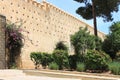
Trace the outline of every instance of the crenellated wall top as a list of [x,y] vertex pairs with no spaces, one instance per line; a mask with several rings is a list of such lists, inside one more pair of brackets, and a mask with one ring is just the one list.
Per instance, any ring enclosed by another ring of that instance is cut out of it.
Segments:
[[[88,27],[92,29],[93,29],[93,27],[86,23],[82,21],[78,18],[69,13],[64,11],[50,3],[45,1],[43,1],[42,4],[46,5],[50,8],[52,8],[60,13],[70,17],[78,21],[79,22],[84,24]],[[100,33],[105,34],[103,32],[97,31]]]
[[39,8],[43,8],[44,7],[42,3],[38,3],[37,1],[33,0],[24,0],[24,1],[33,5]]
[[[40,3],[35,0],[24,0],[27,2],[32,4],[33,5],[42,9],[47,8],[51,8],[59,12],[60,13],[70,17],[78,21],[79,22],[83,23],[84,24],[88,27],[92,29],[93,29],[93,27],[82,21],[76,17],[75,17],[71,14],[64,11],[50,3],[45,1],[46,0],[44,0],[41,2]],[[105,34],[99,31],[98,32],[103,34]]]

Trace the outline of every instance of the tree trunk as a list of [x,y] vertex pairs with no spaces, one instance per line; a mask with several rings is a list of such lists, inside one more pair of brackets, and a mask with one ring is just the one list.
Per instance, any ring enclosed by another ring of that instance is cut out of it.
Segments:
[[98,36],[97,31],[97,22],[96,15],[95,4],[94,0],[92,0],[92,10],[93,18],[94,30],[94,35],[97,36]]

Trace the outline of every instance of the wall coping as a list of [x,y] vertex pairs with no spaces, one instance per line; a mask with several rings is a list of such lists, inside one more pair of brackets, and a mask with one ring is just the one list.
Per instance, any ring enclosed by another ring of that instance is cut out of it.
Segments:
[[[45,6],[45,8],[48,7],[48,8],[51,7],[57,11],[59,11],[61,13],[65,14],[67,16],[71,17],[79,22],[83,23],[84,24],[88,27],[92,29],[93,29],[95,28],[90,25],[82,21],[78,18],[67,12],[66,12],[52,4],[44,0],[42,2],[38,2],[35,0],[23,0],[29,3],[33,3],[31,4],[39,8],[41,8],[43,9]],[[106,34],[100,31],[97,32],[99,32],[98,35],[100,33],[104,35]],[[46,5],[47,5],[48,6],[46,6]]]

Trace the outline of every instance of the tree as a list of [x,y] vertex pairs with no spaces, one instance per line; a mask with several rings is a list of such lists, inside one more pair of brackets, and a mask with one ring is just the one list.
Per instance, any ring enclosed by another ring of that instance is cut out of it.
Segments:
[[95,47],[95,42],[94,44],[95,38],[95,36],[91,35],[90,34],[87,30],[87,28],[83,29],[79,28],[81,29],[73,35],[71,37],[71,42],[74,47],[76,55],[83,54],[88,51],[86,50],[89,49],[94,49]]
[[62,42],[64,41],[61,41],[57,43],[56,46],[55,50],[63,50],[68,51],[68,50],[67,46]]
[[76,13],[80,15],[84,18],[88,20],[90,19],[94,19],[94,33],[96,37],[97,35],[97,26],[96,17],[103,17],[104,19],[104,21],[112,21],[113,20],[112,16],[112,12],[115,12],[113,11],[117,12],[119,7],[117,6],[120,4],[120,0],[73,0],[79,2],[79,3],[83,3],[86,5],[84,6],[79,7],[76,11]]
[[107,36],[103,43],[103,50],[111,56],[113,60],[115,57],[117,52],[120,51],[120,22],[116,22],[115,24],[114,22],[112,26],[111,24],[110,31],[110,32]]

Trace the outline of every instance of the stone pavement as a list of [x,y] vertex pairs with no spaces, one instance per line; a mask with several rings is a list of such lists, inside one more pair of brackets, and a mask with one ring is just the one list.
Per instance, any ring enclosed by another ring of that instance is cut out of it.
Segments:
[[[67,71],[63,72],[65,71],[55,71],[47,70],[49,71],[43,70],[24,70],[25,73],[31,75],[36,75],[40,76],[41,75],[48,76],[52,77],[50,76],[54,77],[56,77],[54,76],[61,78],[59,77],[72,78],[77,79],[81,80],[79,79],[84,80],[120,80],[120,77],[112,76],[111,75],[107,76],[100,75],[86,74],[76,73],[78,74],[74,73],[72,73],[69,71],[65,72]],[[71,80],[73,79],[68,79]]]
[[0,70],[0,80],[80,80],[82,79],[77,79],[63,78],[57,78],[42,76],[34,76],[26,75],[25,72],[24,74],[22,70]]
[[0,70],[0,80],[120,80],[120,79],[119,77],[105,76],[99,76],[91,75],[81,74],[77,74],[68,72],[64,72],[54,71],[56,72],[52,71],[54,72],[50,71],[44,71],[40,70],[42,71],[38,70]]

